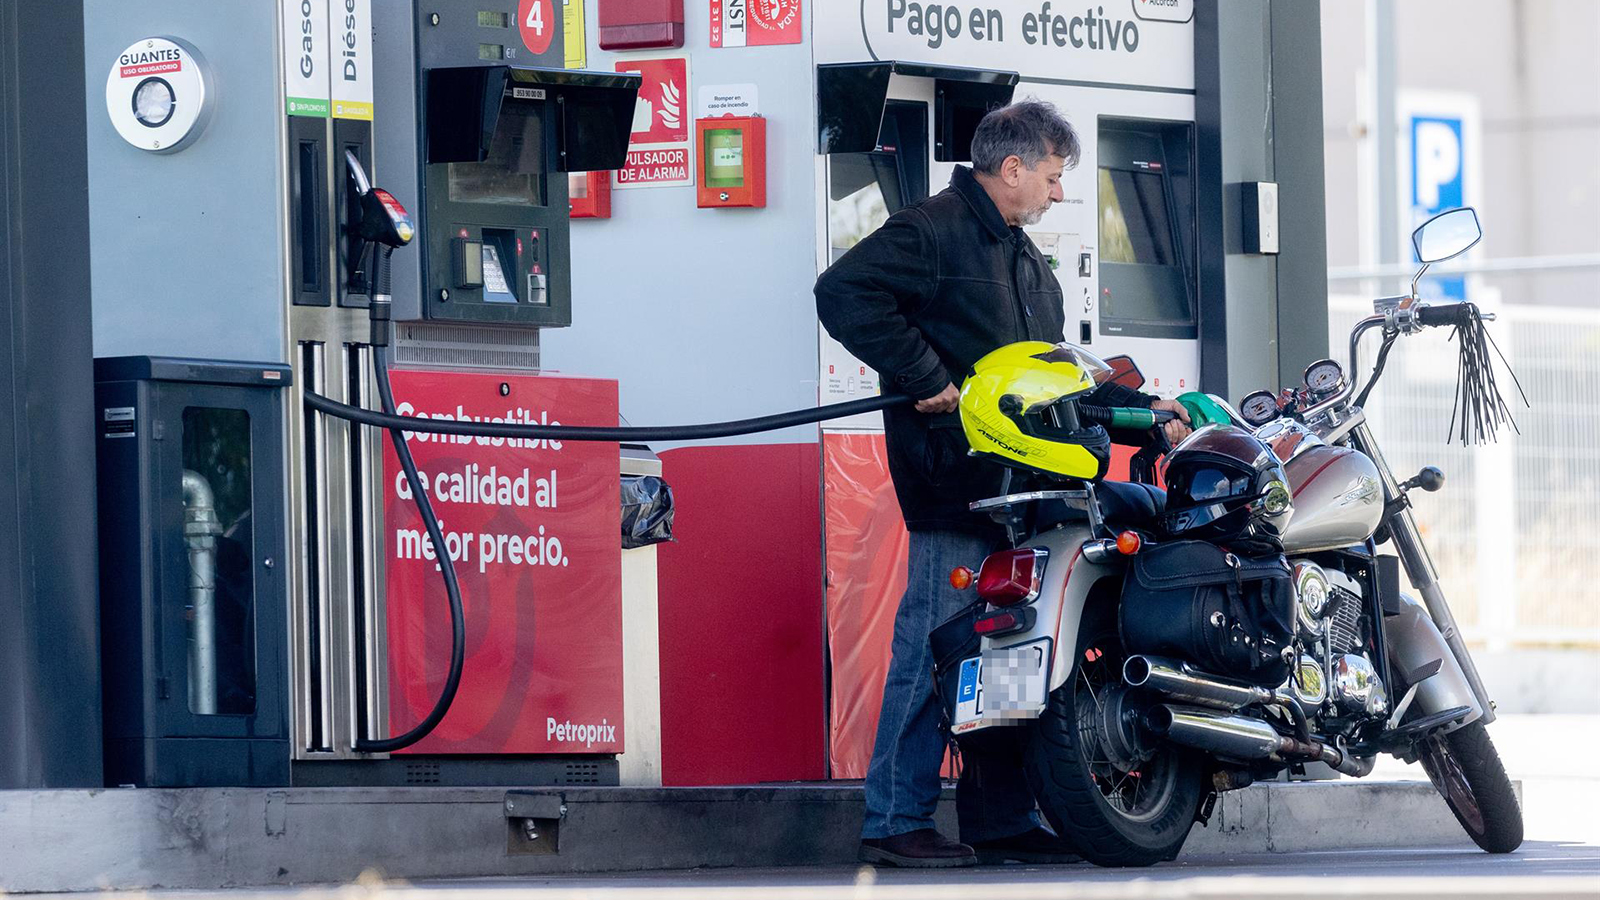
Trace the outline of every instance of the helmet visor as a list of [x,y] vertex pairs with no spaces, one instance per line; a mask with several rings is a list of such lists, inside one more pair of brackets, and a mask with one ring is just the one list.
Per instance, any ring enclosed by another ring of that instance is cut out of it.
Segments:
[[1065,362],[1076,365],[1085,371],[1097,385],[1105,382],[1113,376],[1113,370],[1105,361],[1075,344],[1062,341],[1046,352],[1034,357],[1048,363]]
[[1173,531],[1183,531],[1213,522],[1240,508],[1242,502],[1253,498],[1252,479],[1250,474],[1234,469],[1211,465],[1202,465],[1168,473],[1169,510],[1171,514],[1171,527]]

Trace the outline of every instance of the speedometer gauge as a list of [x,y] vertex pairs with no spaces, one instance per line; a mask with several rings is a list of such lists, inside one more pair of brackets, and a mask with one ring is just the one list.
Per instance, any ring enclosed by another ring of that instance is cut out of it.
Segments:
[[1247,395],[1240,403],[1240,415],[1252,426],[1259,426],[1277,417],[1280,413],[1275,397],[1270,391],[1260,390]]
[[1330,396],[1342,390],[1346,385],[1343,370],[1337,362],[1331,359],[1324,359],[1308,366],[1304,374],[1305,384],[1312,393],[1320,397]]

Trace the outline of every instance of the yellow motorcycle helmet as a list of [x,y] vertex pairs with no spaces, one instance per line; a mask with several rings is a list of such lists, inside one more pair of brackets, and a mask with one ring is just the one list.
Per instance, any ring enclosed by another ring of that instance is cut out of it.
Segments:
[[1074,344],[1028,341],[1005,345],[978,360],[961,388],[959,405],[960,417],[969,446],[975,454],[993,458],[1005,464],[1061,478],[1099,480],[1106,474],[1111,456],[1109,435],[1101,425],[1081,421],[1076,402],[1112,374],[1106,363]]

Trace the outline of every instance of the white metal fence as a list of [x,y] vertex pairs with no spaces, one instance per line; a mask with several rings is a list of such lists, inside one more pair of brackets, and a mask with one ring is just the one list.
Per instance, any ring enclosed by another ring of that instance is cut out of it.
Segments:
[[[1366,410],[1390,466],[1401,479],[1432,463],[1446,472],[1446,485],[1439,493],[1412,492],[1416,515],[1455,614],[1469,640],[1497,649],[1523,646],[1600,648],[1600,431],[1600,311],[1567,307],[1541,307],[1479,302],[1500,316],[1488,328],[1521,382],[1531,407],[1523,407],[1508,376],[1501,385],[1521,433],[1503,432],[1494,445],[1466,447],[1447,441],[1456,386],[1456,348],[1443,328],[1401,339]],[[1329,304],[1333,358],[1347,360],[1349,327],[1371,311],[1370,301],[1338,296]],[[1370,335],[1363,354],[1367,368],[1378,341]]]

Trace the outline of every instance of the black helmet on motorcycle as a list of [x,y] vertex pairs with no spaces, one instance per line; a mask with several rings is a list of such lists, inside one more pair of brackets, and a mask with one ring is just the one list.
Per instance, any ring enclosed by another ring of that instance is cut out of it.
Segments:
[[1167,489],[1167,505],[1162,524],[1170,536],[1215,541],[1255,538],[1276,544],[1294,512],[1289,484],[1281,462],[1266,445],[1248,432],[1234,426],[1217,424],[1198,429],[1166,455],[1163,473]]

